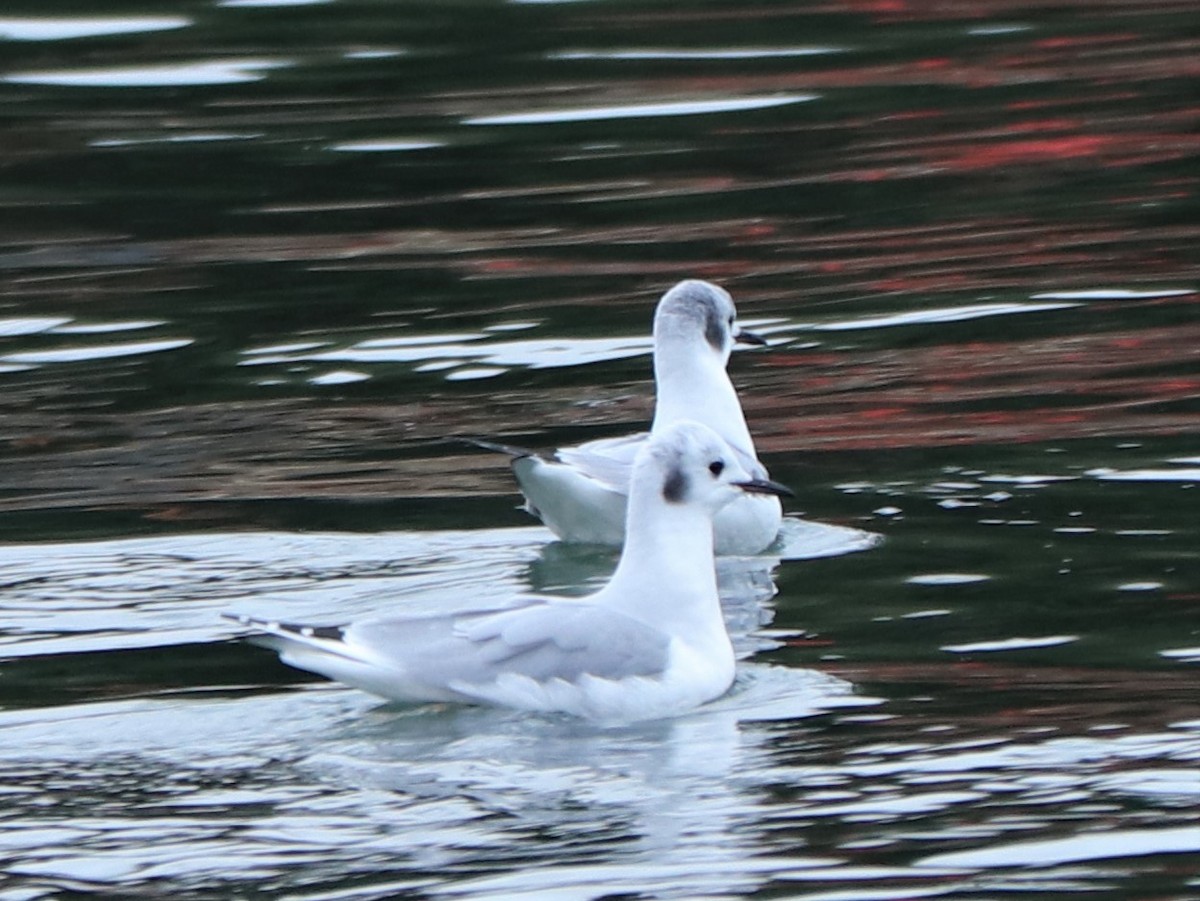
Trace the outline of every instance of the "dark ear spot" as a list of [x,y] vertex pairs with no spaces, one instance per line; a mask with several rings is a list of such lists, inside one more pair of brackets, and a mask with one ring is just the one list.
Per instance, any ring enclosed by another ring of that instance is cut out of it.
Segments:
[[687,491],[687,476],[678,468],[671,468],[663,485],[662,493],[665,500],[671,503],[677,503],[682,502]]
[[726,329],[719,313],[715,308],[710,306],[706,312],[706,318],[705,337],[710,345],[719,352],[723,350]]

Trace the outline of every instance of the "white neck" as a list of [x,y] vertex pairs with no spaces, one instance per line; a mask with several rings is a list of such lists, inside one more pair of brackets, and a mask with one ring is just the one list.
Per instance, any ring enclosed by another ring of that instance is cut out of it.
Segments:
[[756,452],[735,390],[725,369],[725,360],[706,344],[700,350],[691,342],[662,340],[656,348],[654,362],[656,389],[656,406],[651,432],[656,433],[662,428],[681,419],[696,420],[710,427],[732,446],[754,460]]
[[[669,627],[675,622],[724,627],[717,590],[711,515],[693,504],[671,503],[635,491],[630,498],[627,516],[626,539],[621,557],[610,583],[604,590],[607,604],[654,626]],[[654,599],[652,604],[645,603],[646,598]]]

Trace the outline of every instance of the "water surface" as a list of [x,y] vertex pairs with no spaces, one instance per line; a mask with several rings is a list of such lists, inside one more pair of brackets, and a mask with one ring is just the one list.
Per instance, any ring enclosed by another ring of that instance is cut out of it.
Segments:
[[[4,897],[617,898],[1190,897],[1200,892],[1200,618],[1197,127],[1193,4],[917,4],[391,3],[251,0],[95,8],[66,1],[12,6],[0,16],[0,381],[0,892]],[[798,489],[783,542],[761,558],[720,562],[726,617],[742,660],[733,692],[687,718],[620,728],[487,709],[391,706],[283,667],[271,653],[235,641],[224,609],[333,622],[383,611],[443,609],[527,592],[586,593],[608,576],[612,551],[564,547],[521,512],[505,462],[457,440],[478,435],[541,448],[644,428],[651,414],[649,316],[660,293],[684,276],[719,281],[770,347],[736,353],[730,368],[771,474]]]

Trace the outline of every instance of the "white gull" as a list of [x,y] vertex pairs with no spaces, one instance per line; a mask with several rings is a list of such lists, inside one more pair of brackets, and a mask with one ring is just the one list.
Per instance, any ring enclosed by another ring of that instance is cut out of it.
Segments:
[[527,597],[512,605],[443,614],[368,619],[337,627],[311,626],[226,615],[255,631],[250,640],[279,650],[282,661],[396,701],[487,703],[537,711],[559,711],[603,721],[630,721],[676,715],[725,693],[733,680],[735,659],[718,598],[711,525],[717,511],[747,494],[789,495],[783,485],[751,475],[728,445],[704,425],[684,421],[662,429],[640,448],[631,475],[626,543],[611,581],[597,592],[585,598]]
[[[650,432],[593,441],[543,455],[527,449],[483,441],[475,444],[511,455],[514,474],[526,501],[525,507],[564,541],[620,545],[624,536],[625,510],[631,466],[637,453],[647,439],[679,420],[693,420],[708,426],[730,445],[740,465],[755,478],[768,479],[768,472],[759,461],[741,406],[726,369],[735,342],[764,345],[766,340],[737,326],[735,306],[728,292],[706,281],[684,280],[665,293],[656,309],[653,326],[656,405]],[[783,512],[777,496],[747,495],[730,503],[716,515],[714,530],[715,548],[719,555],[756,554],[775,542]]]

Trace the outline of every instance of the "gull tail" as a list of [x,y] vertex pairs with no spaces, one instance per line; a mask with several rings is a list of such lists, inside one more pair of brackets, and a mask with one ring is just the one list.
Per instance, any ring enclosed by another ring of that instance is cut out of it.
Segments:
[[345,641],[345,629],[341,627],[320,627],[261,619],[243,615],[221,614],[226,618],[256,631],[247,637],[250,642],[277,651],[282,662],[294,667],[386,697],[395,697],[388,689],[391,674],[367,653]]
[[393,658],[353,639],[350,626],[321,627],[262,619],[249,616],[224,613],[223,617],[254,631],[246,637],[249,642],[276,650],[282,662],[388,699],[408,702],[427,701],[464,700],[465,696],[452,690],[428,686],[410,677],[403,660],[398,657]]

